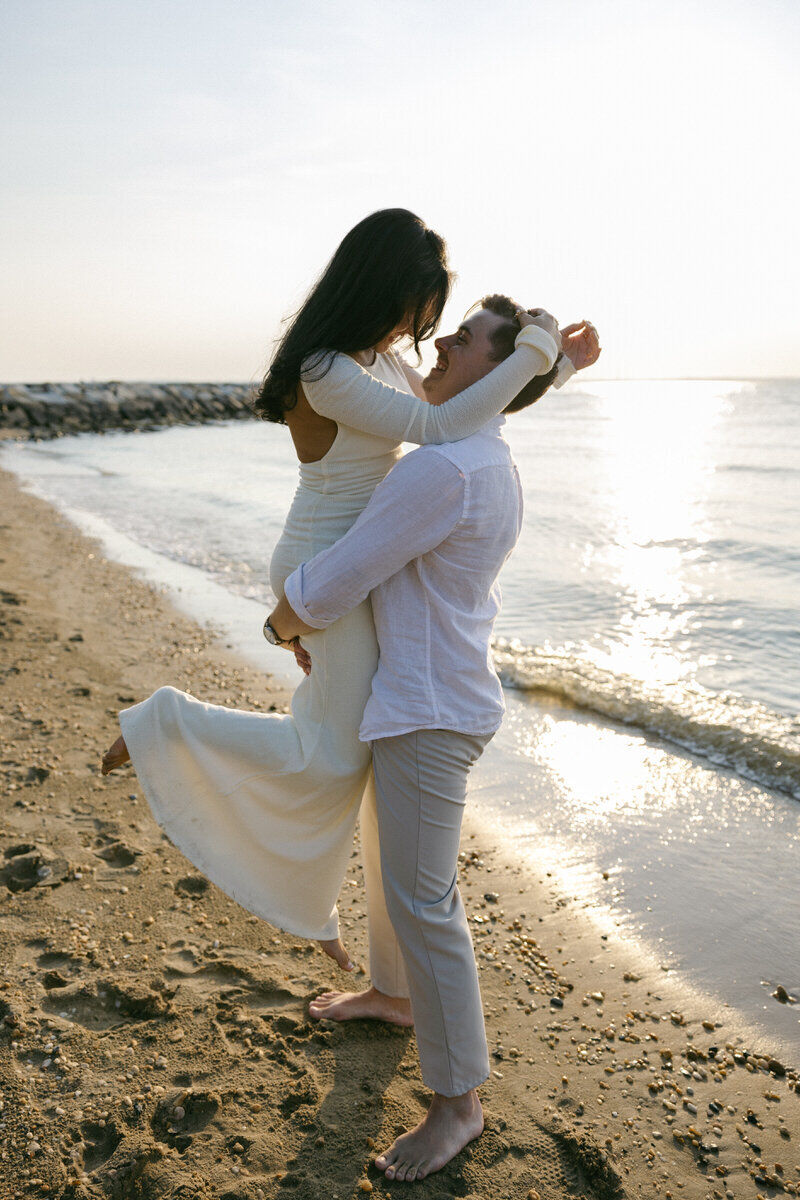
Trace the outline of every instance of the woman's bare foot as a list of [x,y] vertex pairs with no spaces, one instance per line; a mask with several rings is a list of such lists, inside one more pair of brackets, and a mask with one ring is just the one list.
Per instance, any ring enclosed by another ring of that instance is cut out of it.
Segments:
[[409,999],[388,996],[371,986],[363,992],[328,992],[321,995],[309,1004],[309,1013],[313,1018],[342,1021],[354,1019],[375,1019],[405,1027],[414,1025]]
[[420,1180],[444,1167],[470,1142],[479,1136],[483,1129],[483,1113],[476,1091],[472,1090],[460,1096],[451,1098],[435,1093],[426,1116],[415,1129],[397,1138],[388,1149],[376,1158],[375,1166],[384,1172],[387,1179],[401,1181]]
[[113,770],[125,764],[130,761],[130,756],[124,739],[121,735],[113,744],[103,757],[101,771],[103,776],[107,775]]
[[340,938],[326,940],[319,940],[319,944],[324,953],[334,959],[341,969],[348,972],[354,970],[354,965]]

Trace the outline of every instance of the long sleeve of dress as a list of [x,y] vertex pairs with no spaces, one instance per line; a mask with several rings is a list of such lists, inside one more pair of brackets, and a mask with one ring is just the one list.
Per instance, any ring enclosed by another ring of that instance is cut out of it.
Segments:
[[367,433],[421,445],[459,440],[476,432],[489,420],[498,415],[533,377],[550,369],[557,355],[556,342],[540,327],[528,325],[517,335],[515,351],[480,380],[441,405],[433,406],[408,393],[377,380],[346,354],[334,354],[328,373],[318,380],[302,380],[303,389],[310,405],[316,412],[337,422]]
[[398,361],[405,375],[409,385],[410,391],[419,399],[425,399],[423,387],[423,377],[420,372],[410,365],[402,355],[395,353],[395,357]]

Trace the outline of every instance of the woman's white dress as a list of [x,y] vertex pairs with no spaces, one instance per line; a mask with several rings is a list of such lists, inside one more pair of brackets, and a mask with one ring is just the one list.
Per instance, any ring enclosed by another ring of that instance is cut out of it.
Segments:
[[[303,637],[314,664],[293,695],[290,715],[252,712],[206,704],[172,687],[161,688],[148,699],[120,713],[121,729],[139,780],[159,825],[197,868],[248,910],[299,936],[324,940],[338,936],[337,899],[351,852],[354,829],[371,762],[370,748],[357,737],[378,655],[369,600],[327,629]],[[437,409],[409,394],[409,374],[395,354],[378,355],[367,371],[346,356],[337,355],[328,376],[304,386],[311,407],[339,423],[332,449],[318,462],[300,465],[300,482],[271,562],[271,587],[280,596],[285,579],[295,568],[338,540],[355,522],[376,487],[399,457],[401,441],[441,442],[467,436],[501,410],[533,375],[547,368],[541,357],[521,348],[484,379]]]

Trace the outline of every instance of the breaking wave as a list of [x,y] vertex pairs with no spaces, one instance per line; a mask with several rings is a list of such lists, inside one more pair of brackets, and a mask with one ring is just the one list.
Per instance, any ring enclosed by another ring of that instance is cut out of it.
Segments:
[[695,683],[648,684],[625,675],[615,674],[582,657],[523,645],[519,642],[497,639],[493,646],[495,665],[505,687],[553,696],[578,707],[658,735],[748,779],[800,799],[800,721],[732,693],[715,693]]

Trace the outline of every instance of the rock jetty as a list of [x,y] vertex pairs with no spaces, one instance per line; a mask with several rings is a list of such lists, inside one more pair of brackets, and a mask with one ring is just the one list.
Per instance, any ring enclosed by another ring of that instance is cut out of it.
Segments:
[[246,384],[94,382],[86,383],[0,384],[0,429],[40,439],[84,432],[99,432],[112,429],[143,430],[169,425],[253,418],[254,386]]

